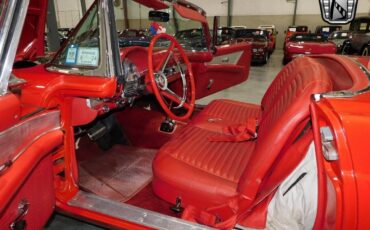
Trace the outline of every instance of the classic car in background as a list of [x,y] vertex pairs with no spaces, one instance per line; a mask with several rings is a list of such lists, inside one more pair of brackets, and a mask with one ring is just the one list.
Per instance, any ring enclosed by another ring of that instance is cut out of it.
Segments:
[[312,54],[335,54],[337,50],[336,44],[329,42],[323,37],[321,35],[305,33],[296,33],[287,40],[284,50],[284,54],[283,63],[285,64],[289,62],[294,58]]
[[269,56],[272,51],[271,52],[272,47],[272,43],[271,42],[268,38],[268,32],[263,30],[255,29],[235,29],[234,40],[234,42],[238,43],[241,42],[251,42],[252,46],[252,62],[258,63],[265,64],[268,62]]
[[257,28],[259,29],[266,30],[270,32],[269,37],[270,40],[272,44],[272,49],[271,53],[275,50],[276,46],[276,36],[278,35],[278,31],[276,29],[275,25],[259,25]]
[[359,17],[352,21],[350,25],[351,36],[348,40],[343,43],[342,54],[358,54],[364,56],[369,56],[370,54],[370,17]]
[[284,31],[285,34],[284,45],[286,41],[292,36],[296,33],[309,33],[308,26],[289,26],[286,31]]
[[188,47],[188,50],[193,49],[196,51],[203,51],[208,49],[207,45],[206,36],[205,36],[202,28],[196,28],[192,29],[189,29],[176,32],[175,37],[180,43],[183,47]]
[[[216,46],[216,35],[211,39],[205,11],[187,1],[137,0],[135,5],[146,13],[169,32],[156,34],[151,40],[149,47],[132,46],[119,48],[113,0],[96,0],[50,62],[41,65],[35,57],[44,55],[44,34],[47,9],[47,0],[5,0],[0,11],[0,150],[0,227],[6,229],[41,229],[54,210],[112,229],[235,229],[244,228],[325,229],[370,229],[368,217],[369,166],[368,141],[370,122],[369,59],[334,55],[316,55],[296,59],[283,68],[267,90],[260,105],[237,101],[218,99],[203,107],[196,107],[194,100],[247,80],[252,46],[246,42]],[[187,29],[189,25],[202,27],[208,50],[197,51],[183,47],[171,34]],[[174,13],[178,25],[174,25],[168,12]],[[16,67],[12,64],[25,61],[31,64]],[[24,52],[31,42],[33,52]]]
[[219,27],[217,31],[217,45],[223,45],[227,44],[234,43],[235,35],[235,29],[231,27]]
[[150,43],[152,37],[147,30],[137,29],[125,29],[124,31],[120,32],[118,36],[119,40],[119,46],[122,47],[139,46],[144,47],[148,47]]
[[324,39],[328,39],[329,35],[334,32],[337,31],[338,31],[342,30],[342,26],[338,26],[330,25],[331,26],[326,25],[324,26],[318,26],[316,27],[315,34],[322,36]]
[[337,47],[337,53],[341,53],[342,52],[343,44],[345,41],[349,39],[351,35],[351,31],[347,30],[344,30],[340,31],[336,31],[331,33],[328,38],[328,41],[335,43]]

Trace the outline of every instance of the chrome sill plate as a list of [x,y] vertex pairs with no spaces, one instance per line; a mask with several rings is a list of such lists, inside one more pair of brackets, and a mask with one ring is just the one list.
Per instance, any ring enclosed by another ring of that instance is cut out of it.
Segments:
[[74,198],[69,201],[68,204],[75,207],[81,208],[98,213],[99,213],[130,222],[156,229],[166,229],[187,230],[192,229],[196,230],[201,229],[211,229],[209,227],[193,223],[173,217],[171,217],[155,212],[133,206],[127,204],[114,201],[104,198],[97,196],[97,195],[81,191],[79,191]]

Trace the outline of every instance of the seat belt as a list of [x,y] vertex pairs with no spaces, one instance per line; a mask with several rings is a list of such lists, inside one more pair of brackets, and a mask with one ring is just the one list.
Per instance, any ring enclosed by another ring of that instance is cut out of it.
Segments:
[[[257,205],[265,199],[269,197],[273,193],[274,193],[283,181],[283,180],[276,184],[276,186],[267,193],[266,193],[261,196],[256,196],[253,200],[241,194],[231,198],[225,203],[217,206],[208,208],[203,210],[189,204],[184,210],[182,217],[183,219],[195,222],[215,228],[220,229],[232,229],[238,222],[240,220],[246,217],[251,210]],[[292,135],[296,137],[291,141],[293,145],[297,142],[297,140],[306,135],[300,133],[305,133],[311,125],[306,125],[301,128],[301,132]],[[312,133],[304,139],[304,146],[308,146],[312,139]],[[286,155],[291,151],[295,151],[292,145],[291,148],[287,149]]]
[[251,119],[247,119],[246,123],[242,124],[227,126],[223,128],[223,134],[208,137],[208,140],[214,142],[241,142],[246,141],[253,140],[257,138],[257,134],[258,120],[255,118],[249,118]]

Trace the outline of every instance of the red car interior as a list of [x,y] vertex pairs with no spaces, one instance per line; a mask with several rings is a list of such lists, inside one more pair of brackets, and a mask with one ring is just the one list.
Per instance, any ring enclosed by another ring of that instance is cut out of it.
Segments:
[[[196,62],[192,63],[192,68],[194,73],[195,79],[195,86],[196,90],[195,94],[197,99],[207,96],[219,91],[230,87],[245,81],[247,80],[250,66],[249,64],[251,60],[251,45],[248,43],[242,43],[229,46],[219,46],[214,54],[214,58],[213,62]],[[236,52],[240,52],[239,56],[235,61],[235,63],[231,63],[231,59],[223,57]],[[214,61],[217,59],[222,59],[219,61]]]
[[[299,156],[295,161],[289,155],[306,149],[312,137],[305,129],[310,115],[309,110],[310,96],[315,93],[319,93],[342,89],[354,89],[362,87],[367,84],[362,80],[356,79],[356,75],[346,74],[348,82],[337,81],[333,72],[328,71],[325,65],[329,62],[338,65],[342,59],[328,56],[321,58],[301,58],[288,65],[280,72],[267,91],[262,101],[261,106],[227,100],[220,100],[214,101],[195,117],[193,121],[159,150],[153,164],[154,175],[153,184],[154,192],[163,199],[174,204],[177,198],[181,198],[184,207],[194,206],[200,209],[208,209],[222,205],[229,205],[231,200],[238,196],[237,207],[248,210],[265,198],[269,196],[282,180],[299,162]],[[241,142],[213,142],[208,139],[216,135],[222,135],[223,128],[235,124],[243,125],[249,118],[258,119],[258,139]],[[222,221],[231,217],[229,213]],[[262,216],[266,213],[259,210]],[[343,73],[349,69],[342,69]],[[248,222],[248,218],[243,221]]]
[[[218,229],[268,229],[269,205],[274,203],[288,177],[307,159],[316,167],[313,173],[316,193],[306,201],[317,200],[311,222],[315,229],[351,229],[368,227],[368,198],[370,169],[366,164],[370,159],[365,143],[370,135],[369,106],[370,59],[325,54],[297,57],[279,72],[265,93],[260,104],[224,99],[213,100],[207,105],[197,105],[196,100],[248,80],[253,46],[248,42],[213,47],[205,11],[187,1],[134,0],[151,9],[161,9],[183,17],[201,24],[207,45],[202,51],[186,50],[171,34],[159,33],[153,37],[149,47],[131,47],[120,49],[113,34],[117,32],[111,12],[115,9],[112,1],[95,1],[84,19],[71,33],[76,40],[68,47],[69,38],[54,58],[62,54],[63,48],[69,48],[61,64],[55,65],[54,60],[44,65],[40,59],[44,54],[45,24],[48,0],[31,0],[27,13],[14,11],[27,19],[24,24],[11,15],[12,23],[23,25],[22,35],[7,34],[6,41],[21,38],[13,67],[8,63],[8,74],[0,83],[0,147],[0,229],[42,229],[55,210],[59,212],[113,229],[177,229],[170,226],[189,226],[180,229],[212,227]],[[89,48],[81,58],[100,60],[99,66],[84,66],[66,62],[74,52],[81,52]],[[334,153],[328,157],[324,144],[330,144]],[[322,129],[330,133],[331,142],[326,142]],[[155,47],[161,40],[167,40],[168,46]],[[83,31],[85,21],[94,26]],[[302,186],[302,190],[311,192],[310,188]],[[215,31],[219,28],[215,17]],[[11,24],[9,28],[22,28]],[[284,209],[277,205],[278,212]]]

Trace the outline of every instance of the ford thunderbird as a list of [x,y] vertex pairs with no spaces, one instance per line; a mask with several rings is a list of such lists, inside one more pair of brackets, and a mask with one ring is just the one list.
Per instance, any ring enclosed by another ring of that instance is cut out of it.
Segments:
[[298,33],[289,38],[284,48],[284,56],[283,61],[285,64],[297,57],[300,57],[305,55],[316,54],[335,54],[337,50],[335,43],[329,42],[324,38],[320,35],[312,34],[302,34]]
[[[195,105],[195,100],[244,81],[248,78],[251,48],[248,43],[220,46],[213,45],[204,10],[186,1],[137,0],[128,4],[149,11],[147,25],[152,24],[151,30],[156,32],[148,47],[132,46],[120,48],[117,31],[123,31],[117,25],[112,0],[96,0],[53,58],[44,65],[37,60],[44,55],[44,34],[47,0],[6,0],[1,2],[0,15],[0,186],[0,229],[42,229],[52,212],[56,211],[112,229],[270,229],[370,229],[368,217],[370,178],[368,137],[370,133],[369,57],[355,58],[332,55],[315,55],[294,60],[283,68],[267,90],[260,104],[229,100],[218,99],[203,107]],[[207,49],[196,50],[184,48],[171,34],[191,28],[203,28]]]

